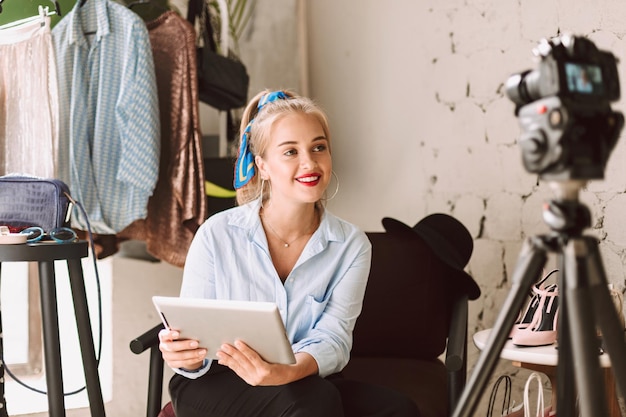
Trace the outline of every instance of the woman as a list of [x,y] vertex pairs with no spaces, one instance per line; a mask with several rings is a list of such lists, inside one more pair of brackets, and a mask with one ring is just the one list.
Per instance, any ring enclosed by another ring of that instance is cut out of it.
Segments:
[[[176,373],[170,383],[170,392],[177,417],[248,416],[418,416],[416,406],[408,399],[393,391],[341,378],[338,374],[348,362],[352,343],[352,330],[360,313],[371,261],[371,245],[363,232],[325,210],[322,203],[333,174],[330,147],[330,136],[326,115],[311,100],[286,91],[263,91],[251,100],[243,114],[239,155],[234,169],[238,206],[214,215],[200,227],[190,247],[184,270],[181,297],[195,297],[276,302],[279,308],[296,358],[294,365],[268,364],[252,349],[240,341],[220,346],[199,346],[196,340],[178,340],[178,332],[163,330],[160,334],[160,347],[165,361]],[[217,351],[218,361],[206,359],[207,350]]]

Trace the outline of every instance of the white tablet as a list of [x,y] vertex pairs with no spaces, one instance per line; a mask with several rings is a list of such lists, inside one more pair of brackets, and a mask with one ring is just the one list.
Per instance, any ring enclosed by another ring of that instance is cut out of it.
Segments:
[[233,344],[236,339],[243,341],[258,353],[266,361],[271,363],[294,364],[295,358],[286,331],[276,304],[271,302],[241,301],[186,298],[175,297],[153,296],[153,302],[166,328],[180,331],[182,339],[194,339],[199,341],[200,346],[206,348],[208,358],[216,359],[215,353],[223,343]]

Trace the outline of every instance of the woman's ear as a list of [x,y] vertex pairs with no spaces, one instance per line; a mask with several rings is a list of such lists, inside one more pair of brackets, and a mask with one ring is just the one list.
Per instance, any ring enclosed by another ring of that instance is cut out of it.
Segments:
[[255,164],[257,165],[259,172],[260,178],[264,180],[268,180],[269,176],[266,169],[266,165],[265,162],[261,156],[257,155],[256,157],[255,155]]

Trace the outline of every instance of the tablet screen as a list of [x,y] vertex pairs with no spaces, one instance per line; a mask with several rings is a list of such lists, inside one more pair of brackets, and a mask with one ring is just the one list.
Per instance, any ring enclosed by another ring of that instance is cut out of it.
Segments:
[[276,304],[271,302],[220,300],[154,296],[153,302],[165,327],[171,329],[179,331],[182,339],[194,339],[199,341],[200,346],[207,349],[207,358],[216,359],[215,354],[223,343],[233,344],[237,339],[243,341],[258,353],[268,363],[295,364],[295,359],[283,322]]

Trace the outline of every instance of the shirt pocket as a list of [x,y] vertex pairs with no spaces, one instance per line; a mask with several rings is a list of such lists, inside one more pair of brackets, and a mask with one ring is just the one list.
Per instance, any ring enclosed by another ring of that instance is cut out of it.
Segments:
[[314,327],[316,323],[320,320],[322,314],[327,306],[328,300],[327,298],[320,300],[316,299],[314,295],[309,295],[307,299],[307,303],[310,309],[311,327]]

